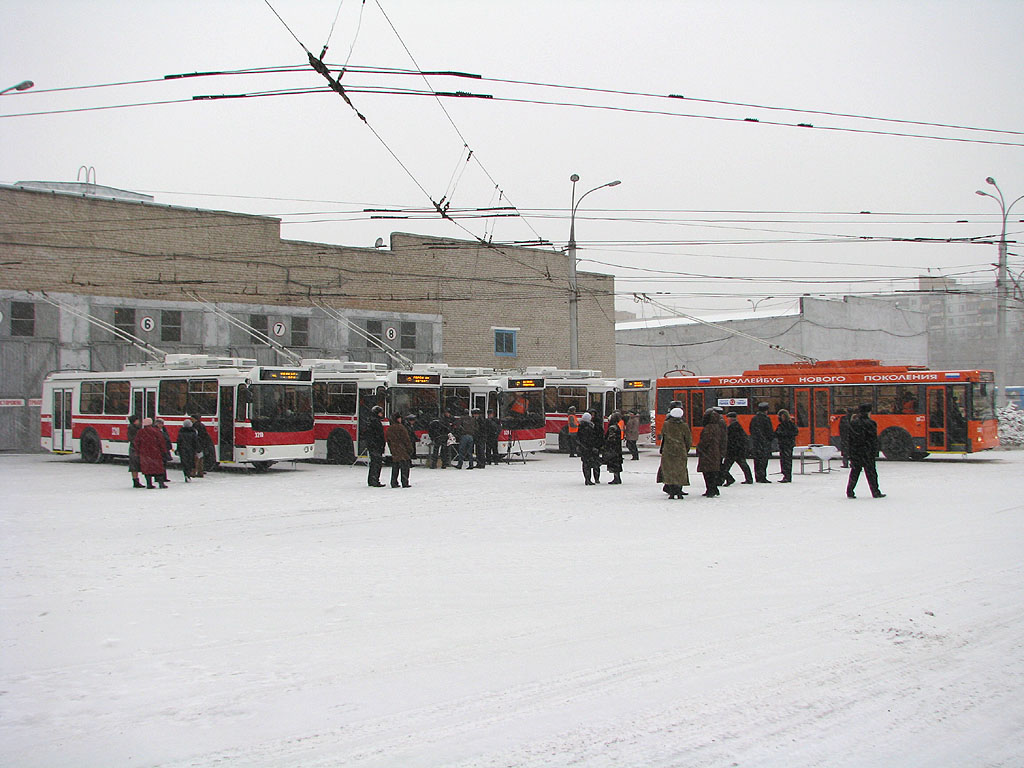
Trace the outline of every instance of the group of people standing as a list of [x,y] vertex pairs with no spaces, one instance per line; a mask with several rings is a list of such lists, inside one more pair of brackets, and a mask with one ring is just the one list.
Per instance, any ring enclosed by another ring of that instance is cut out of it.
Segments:
[[623,414],[616,410],[609,416],[607,429],[602,426],[598,413],[594,409],[577,416],[575,408],[569,408],[568,429],[570,456],[580,456],[585,485],[597,485],[600,481],[601,467],[606,465],[613,478],[607,484],[622,484],[621,473],[623,469],[623,441],[633,460],[639,460],[637,444],[639,433],[639,416],[634,412]]
[[[167,466],[172,460],[174,446],[162,419],[144,418],[134,415],[129,418],[127,433],[129,445],[129,466],[134,488],[167,489]],[[197,416],[185,417],[179,429],[176,450],[185,481],[205,475],[205,457],[213,452],[212,440],[205,426]],[[141,484],[139,474],[145,477],[146,485]]]
[[[751,421],[749,437],[734,412],[727,413],[724,420],[720,409],[710,408],[703,413],[700,438],[696,447],[698,459],[697,470],[703,475],[706,489],[703,496],[712,498],[720,495],[719,487],[727,487],[736,482],[730,471],[734,464],[742,470],[744,478],[741,484],[768,483],[767,470],[774,440],[777,445],[782,483],[792,483],[793,454],[798,434],[797,426],[786,409],[778,411],[778,425],[774,427],[768,413],[769,403],[761,403]],[[687,493],[681,489],[689,484],[687,458],[693,443],[692,432],[686,420],[681,401],[673,401],[662,429],[661,462],[657,479],[670,499],[682,499]],[[879,448],[876,423],[870,418],[870,406],[864,404],[846,426],[840,425],[841,449],[845,460],[848,454],[852,466],[847,491],[848,497],[855,498],[854,489],[862,470],[866,474],[874,498],[885,497],[879,490],[875,463]],[[748,454],[753,460],[753,474],[747,463]]]

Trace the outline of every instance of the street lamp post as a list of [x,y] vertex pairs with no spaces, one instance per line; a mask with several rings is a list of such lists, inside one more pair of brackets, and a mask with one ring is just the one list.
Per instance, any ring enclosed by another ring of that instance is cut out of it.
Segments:
[[572,185],[572,193],[569,240],[567,247],[569,266],[570,310],[569,326],[570,338],[570,368],[577,369],[579,365],[578,344],[578,303],[579,295],[576,264],[575,217],[577,209],[584,198],[592,192],[602,188],[620,185],[621,180],[615,180],[595,187],[582,194],[577,201],[575,194],[576,184],[579,180],[579,176],[574,173],[570,178]]
[[1007,386],[1009,386],[1007,366],[1007,314],[1009,309],[1007,277],[1007,250],[1006,233],[1008,216],[1013,206],[1024,198],[1024,194],[1007,205],[1004,196],[993,177],[987,177],[985,181],[996,189],[997,195],[981,190],[976,191],[976,195],[992,198],[999,204],[1001,212],[1001,232],[998,245],[996,322],[997,328],[997,360],[996,383],[999,390],[997,406],[1005,406],[1007,402]]
[[26,80],[14,85],[0,90],[0,95],[13,91],[23,91],[32,88],[34,85],[34,81]]

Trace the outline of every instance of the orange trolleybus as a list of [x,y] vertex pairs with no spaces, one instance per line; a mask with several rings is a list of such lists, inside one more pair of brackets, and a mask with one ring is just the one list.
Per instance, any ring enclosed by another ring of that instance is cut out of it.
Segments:
[[659,378],[656,384],[656,427],[659,433],[672,400],[682,402],[697,443],[704,410],[714,407],[736,412],[746,431],[759,403],[768,402],[773,425],[777,424],[777,412],[784,408],[792,414],[799,431],[797,445],[839,445],[839,422],[843,415],[862,404],[870,404],[878,426],[881,451],[890,460],[922,459],[930,453],[971,453],[999,446],[993,372],[980,370],[935,371],[916,366],[886,365],[877,360],[839,360],[782,364],[770,364],[735,375],[705,376],[671,376]]

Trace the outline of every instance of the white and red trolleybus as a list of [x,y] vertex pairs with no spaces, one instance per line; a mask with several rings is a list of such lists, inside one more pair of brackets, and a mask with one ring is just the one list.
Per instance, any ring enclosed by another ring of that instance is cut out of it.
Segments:
[[252,359],[214,357],[206,355],[174,354],[159,362],[132,364],[117,372],[62,372],[50,374],[44,381],[41,410],[41,447],[59,454],[80,454],[84,461],[95,463],[115,456],[128,457],[127,427],[129,415],[162,419],[173,442],[185,416],[198,416],[211,436],[215,450],[206,463],[248,463],[261,470],[278,461],[312,458],[314,449],[311,370],[307,367],[257,366]]
[[498,443],[499,454],[506,456],[513,454],[523,455],[544,450],[545,445],[544,422],[544,379],[532,376],[525,376],[518,372],[497,371],[489,368],[454,367],[443,364],[423,364],[414,366],[415,371],[439,373],[441,389],[441,411],[455,419],[477,408],[485,415],[492,410],[501,425]]
[[440,374],[420,371],[388,370],[385,364],[335,360],[307,359],[301,362],[311,367],[313,374],[313,394],[316,447],[314,458],[337,464],[351,464],[362,451],[362,428],[374,405],[385,409],[384,427],[388,427],[392,415],[398,413],[407,418],[412,414],[418,440],[424,441],[429,422],[440,414]]
[[872,407],[872,417],[878,424],[881,451],[888,460],[922,459],[930,453],[971,453],[998,446],[998,425],[995,412],[994,379],[992,371],[974,370],[935,371],[916,366],[884,365],[878,360],[839,360],[765,365],[736,375],[660,377],[656,383],[656,425],[659,432],[672,400],[682,403],[697,443],[704,411],[712,406],[735,412],[746,430],[760,403],[767,402],[773,425],[777,424],[777,412],[784,408],[792,414],[798,428],[797,445],[823,444],[839,447],[839,424],[843,415],[865,403]]
[[575,407],[577,415],[589,410],[595,410],[604,422],[616,410],[623,414],[637,412],[640,422],[640,440],[651,435],[651,379],[603,378],[598,370],[564,370],[540,367],[525,369],[525,373],[545,377],[546,440],[548,446],[563,451],[568,451],[568,412],[570,407]]

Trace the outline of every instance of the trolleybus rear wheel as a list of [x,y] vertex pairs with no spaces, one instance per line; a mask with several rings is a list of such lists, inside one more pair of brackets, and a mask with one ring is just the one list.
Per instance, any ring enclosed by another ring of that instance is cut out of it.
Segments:
[[887,460],[904,461],[909,460],[916,451],[912,437],[906,430],[900,427],[892,426],[883,430],[879,437],[879,442],[881,451]]
[[356,458],[352,439],[348,432],[343,429],[334,429],[327,438],[327,462],[333,464],[340,464],[349,465],[354,464]]
[[97,433],[92,429],[88,429],[82,434],[81,441],[81,452],[83,461],[89,463],[100,463],[103,459],[101,443]]

